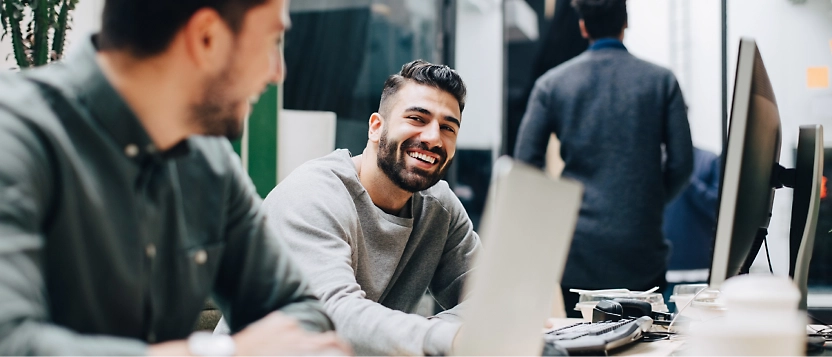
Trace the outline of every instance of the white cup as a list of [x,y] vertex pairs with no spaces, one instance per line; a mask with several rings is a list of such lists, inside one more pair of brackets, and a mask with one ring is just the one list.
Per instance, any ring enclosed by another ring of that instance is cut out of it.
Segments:
[[697,323],[691,325],[688,353],[694,355],[805,355],[806,323],[806,315],[797,309],[800,294],[793,282],[785,277],[759,274],[737,276],[725,281],[721,288],[719,299],[725,306],[724,316]]

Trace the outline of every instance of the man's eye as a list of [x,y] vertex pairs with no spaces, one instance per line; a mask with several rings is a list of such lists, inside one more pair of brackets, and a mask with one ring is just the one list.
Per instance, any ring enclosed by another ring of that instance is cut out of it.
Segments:
[[411,118],[409,119],[415,120],[420,122],[424,122],[423,121],[421,117],[413,116],[412,116],[408,118]]
[[453,133],[454,131],[455,133],[455,129],[453,127],[446,125],[442,127],[444,131],[445,130],[446,130]]

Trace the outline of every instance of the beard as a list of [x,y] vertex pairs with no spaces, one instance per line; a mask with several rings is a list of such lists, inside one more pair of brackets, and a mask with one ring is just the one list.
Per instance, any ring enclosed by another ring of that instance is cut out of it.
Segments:
[[213,136],[223,136],[231,140],[235,140],[241,137],[244,118],[241,118],[237,112],[237,108],[241,105],[248,105],[247,101],[236,100],[231,98],[228,93],[228,88],[232,88],[231,65],[215,77],[208,80],[204,87],[204,91],[199,102],[191,106],[191,120],[195,122],[198,127],[202,129],[204,135]]
[[[429,188],[436,184],[444,175],[449,165],[446,164],[447,154],[445,150],[439,147],[428,148],[426,144],[412,139],[408,139],[399,145],[399,142],[387,140],[387,128],[382,129],[378,152],[377,164],[389,179],[400,188],[408,192],[415,193]],[[440,158],[437,164],[439,168],[432,172],[424,170],[420,168],[408,168],[406,162],[406,150],[412,148],[419,149],[437,154]]]

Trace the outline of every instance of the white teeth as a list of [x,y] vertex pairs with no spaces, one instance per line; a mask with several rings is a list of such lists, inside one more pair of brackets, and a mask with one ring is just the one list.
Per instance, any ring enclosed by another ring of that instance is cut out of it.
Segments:
[[416,158],[429,163],[433,164],[436,160],[435,158],[419,153],[413,152],[409,152],[408,155],[414,158]]

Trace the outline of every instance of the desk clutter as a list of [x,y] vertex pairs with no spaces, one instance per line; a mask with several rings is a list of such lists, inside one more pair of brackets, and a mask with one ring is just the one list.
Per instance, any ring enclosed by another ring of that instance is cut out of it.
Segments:
[[584,320],[588,322],[592,321],[593,310],[599,302],[609,300],[623,299],[641,301],[650,305],[652,311],[665,313],[669,312],[668,308],[661,293],[655,292],[658,287],[645,291],[631,291],[627,289],[584,290],[576,289],[569,290],[580,295],[578,302],[574,308],[576,311],[580,311]]
[[[650,292],[635,292],[622,289],[579,291],[581,298],[574,309],[582,311],[585,322],[549,331],[544,339],[571,354],[605,353],[614,348],[658,340],[657,335],[679,342],[673,355],[805,355],[807,351],[807,318],[806,312],[797,308],[801,293],[792,280],[787,277],[764,274],[737,275],[725,281],[718,290],[710,288],[705,284],[675,286],[671,300],[677,303],[677,312],[670,314],[661,295]],[[559,350],[549,348],[550,354]]]

